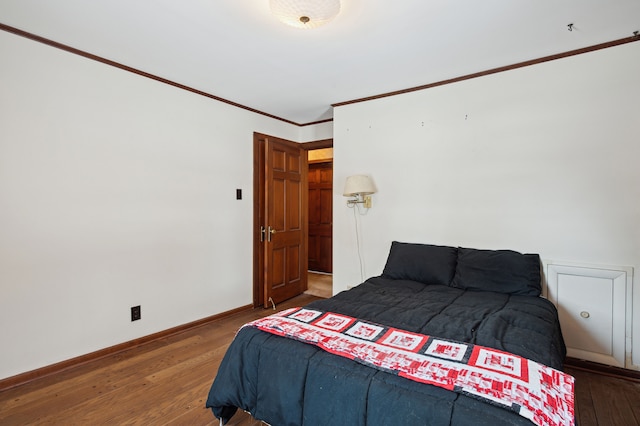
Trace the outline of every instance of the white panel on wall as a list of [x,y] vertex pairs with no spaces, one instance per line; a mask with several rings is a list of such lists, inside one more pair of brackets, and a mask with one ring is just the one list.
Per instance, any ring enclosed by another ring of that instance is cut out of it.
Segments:
[[630,317],[627,306],[631,297],[630,286],[627,281],[632,275],[633,269],[628,267],[612,267],[602,268],[554,264],[547,264],[548,297],[558,309],[561,326],[567,349],[568,356],[625,368],[626,361],[627,341],[626,337],[630,335]]
[[613,305],[613,297],[615,289],[615,282],[610,278],[599,278],[569,274],[557,274],[557,301],[562,301],[559,311],[560,320],[563,325],[564,337],[567,346],[574,349],[611,356],[614,352],[614,315],[616,311]]

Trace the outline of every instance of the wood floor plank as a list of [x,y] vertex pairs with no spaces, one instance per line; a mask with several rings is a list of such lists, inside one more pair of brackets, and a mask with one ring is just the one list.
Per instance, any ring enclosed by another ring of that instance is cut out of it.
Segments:
[[597,424],[604,425],[635,426],[639,425],[629,403],[630,400],[636,404],[640,403],[640,393],[625,395],[628,382],[623,379],[618,379],[606,376],[599,376],[589,375],[588,387],[593,403],[593,409],[596,415]]
[[636,425],[640,425],[640,383],[633,381],[624,381],[619,384],[621,388],[621,392],[623,396],[626,401],[626,405],[630,406],[631,416],[629,420],[630,424]]
[[193,357],[188,360],[154,372],[145,378],[152,383],[157,382],[163,382],[171,379],[175,377],[180,377],[181,373],[190,370],[204,368],[202,364],[206,363],[211,366],[215,365],[217,368],[229,345],[227,344]]
[[592,396],[590,390],[590,375],[580,370],[573,370],[568,367],[565,371],[570,374],[575,378],[575,399],[576,421],[581,426],[597,426],[598,424],[596,414],[593,405]]
[[[172,346],[162,346],[131,358],[125,357],[116,357],[116,362],[111,361],[101,366],[96,362],[96,366],[92,369],[75,376],[71,379],[62,380],[57,383],[53,383],[23,395],[18,399],[10,401],[0,401],[0,411],[15,409],[17,413],[19,407],[28,411],[36,410],[42,412],[50,399],[56,400],[56,405],[64,407],[72,403],[77,403],[107,394],[117,389],[128,382],[131,378],[147,372],[151,373],[159,370],[169,362],[176,362],[176,353],[185,348],[192,348],[203,339],[199,336],[193,336],[177,343]],[[68,380],[73,380],[74,387],[68,386]]]
[[[166,359],[159,366],[158,362],[152,364],[158,369],[145,377],[144,373],[148,368],[148,356],[128,362],[130,368],[142,372],[134,378],[128,375],[120,384],[109,392],[88,398],[77,398],[76,404],[68,404],[68,400],[55,400],[57,407],[56,411],[40,417],[36,420],[45,423],[57,423],[61,419],[76,424],[97,424],[102,422],[112,424],[124,424],[135,418],[141,424],[159,424],[167,419],[181,416],[185,410],[195,408],[193,401],[202,401],[198,408],[204,407],[204,398],[228,344],[200,354],[202,347],[193,347],[190,354],[171,356],[175,363],[164,366]],[[174,350],[174,354],[185,348],[179,346]],[[174,345],[170,345],[164,350],[169,353]],[[202,373],[207,368],[211,369],[208,375]],[[167,398],[167,395],[177,395],[173,398]],[[99,413],[97,420],[94,413]]]
[[216,419],[211,410],[205,407],[207,393],[210,387],[211,382],[207,382],[206,385],[202,386],[196,391],[197,395],[192,401],[188,402],[185,410],[181,413],[173,413],[175,416],[167,416],[163,421],[165,425],[202,425],[213,424],[218,425],[219,421]]
[[638,401],[638,395],[640,395],[640,383],[634,383],[634,392],[629,392],[626,396],[634,414],[634,417],[637,423],[636,424],[640,425],[640,401]]

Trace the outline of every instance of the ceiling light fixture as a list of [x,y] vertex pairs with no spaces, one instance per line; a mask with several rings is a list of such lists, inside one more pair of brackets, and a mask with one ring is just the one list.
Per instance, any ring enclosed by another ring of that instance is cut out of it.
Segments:
[[294,27],[307,29],[316,28],[329,22],[335,18],[340,11],[340,0],[270,0],[270,4],[271,12],[281,21],[286,24]]

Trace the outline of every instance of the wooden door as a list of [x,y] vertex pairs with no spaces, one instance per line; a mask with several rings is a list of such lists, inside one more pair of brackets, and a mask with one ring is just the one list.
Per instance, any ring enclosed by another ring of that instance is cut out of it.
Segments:
[[332,161],[309,163],[308,184],[309,225],[308,230],[308,266],[309,270],[328,273],[332,273],[332,208],[333,190]]
[[307,161],[306,152],[296,143],[277,138],[256,134],[257,151],[253,154],[257,158],[258,176],[258,193],[254,195],[259,204],[256,227],[257,250],[254,254],[254,285],[257,285],[257,301],[254,287],[254,303],[269,307],[295,296],[307,289]]

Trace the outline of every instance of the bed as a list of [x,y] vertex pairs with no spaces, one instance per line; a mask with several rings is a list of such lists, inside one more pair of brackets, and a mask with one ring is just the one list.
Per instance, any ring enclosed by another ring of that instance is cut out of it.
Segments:
[[[540,260],[538,254],[523,254],[509,250],[485,250],[398,242],[392,243],[383,273],[329,299],[316,301],[303,308],[352,317],[367,323],[468,344],[503,351],[561,371],[566,353],[555,306],[541,296]],[[224,425],[239,408],[248,412],[255,418],[274,426],[295,425],[492,425],[531,425],[532,421],[515,412],[514,408],[469,394],[407,379],[396,372],[374,367],[330,352],[320,347],[249,326],[240,329],[227,351],[208,395],[207,406]]]

